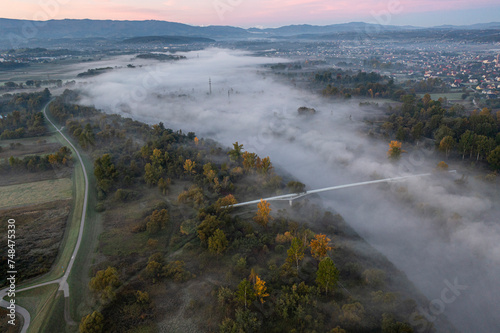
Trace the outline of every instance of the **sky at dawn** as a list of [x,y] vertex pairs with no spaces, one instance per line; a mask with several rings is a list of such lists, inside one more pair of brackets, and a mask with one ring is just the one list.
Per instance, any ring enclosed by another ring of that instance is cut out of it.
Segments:
[[40,20],[69,18],[74,19],[153,20],[160,20],[197,25],[228,25],[244,27],[275,27],[292,24],[309,24],[324,25],[359,21],[395,25],[435,26],[445,24],[462,25],[500,21],[500,2],[495,0],[363,0],[200,0],[31,0],[2,0],[1,18]]

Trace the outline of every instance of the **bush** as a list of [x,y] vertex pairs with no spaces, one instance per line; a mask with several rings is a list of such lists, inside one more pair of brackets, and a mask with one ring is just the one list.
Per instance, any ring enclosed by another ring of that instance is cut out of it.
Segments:
[[95,211],[101,213],[99,212],[104,212],[106,209],[105,205],[103,204],[105,203],[100,202],[102,203],[98,203],[95,207]]

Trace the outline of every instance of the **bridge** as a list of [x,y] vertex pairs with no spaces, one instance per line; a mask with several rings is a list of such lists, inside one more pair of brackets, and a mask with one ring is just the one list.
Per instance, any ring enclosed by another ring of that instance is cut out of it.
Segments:
[[[433,175],[433,173],[426,173],[422,174],[390,178],[361,182],[348,184],[329,187],[302,192],[298,193],[294,193],[276,196],[262,199],[263,200],[268,202],[271,201],[289,201],[291,206],[293,201],[308,195],[318,193],[330,191],[347,188],[381,183],[395,182],[402,181],[413,178],[429,176]],[[255,200],[244,202],[222,207],[223,208],[227,208],[245,206],[259,203],[261,199],[257,199],[259,200]],[[456,174],[456,170],[452,170],[447,172]]]

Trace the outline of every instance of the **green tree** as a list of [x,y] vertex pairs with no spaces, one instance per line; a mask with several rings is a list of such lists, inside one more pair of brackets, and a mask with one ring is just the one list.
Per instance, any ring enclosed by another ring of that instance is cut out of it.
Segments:
[[221,255],[226,249],[228,245],[228,241],[224,232],[220,229],[216,229],[212,236],[211,235],[208,239],[208,248],[210,252],[217,255]]
[[233,145],[233,149],[229,151],[229,155],[231,160],[236,162],[240,160],[242,155],[243,145],[238,144],[238,142],[235,142]]
[[466,130],[461,136],[459,140],[458,147],[459,149],[462,153],[462,158],[463,160],[465,155],[468,151],[470,153],[470,157],[472,157],[473,150],[474,144],[474,133],[469,130]]
[[104,319],[103,315],[99,312],[98,311],[94,311],[94,312],[88,315],[83,317],[79,326],[79,332],[82,333],[99,333],[103,332],[104,327],[103,323]]
[[304,245],[301,239],[300,239],[296,237],[292,240],[290,248],[287,250],[288,258],[287,256],[287,261],[291,264],[295,264],[296,266],[297,271],[298,273],[299,267],[299,263],[304,257],[305,246]]
[[339,277],[339,272],[333,262],[331,258],[325,257],[319,264],[318,270],[316,273],[316,282],[320,288],[324,289],[327,296],[329,290],[333,289],[336,285],[338,281]]
[[97,186],[103,190],[106,194],[111,188],[113,183],[116,179],[118,175],[118,171],[116,170],[115,166],[112,162],[111,155],[105,154],[101,157],[96,159],[94,163],[94,174],[96,178],[97,182]]
[[245,309],[247,308],[248,304],[249,304],[255,300],[255,295],[252,284],[247,279],[243,279],[239,284],[236,293],[236,298],[239,303],[243,305],[244,305]]
[[456,143],[453,137],[451,136],[446,136],[440,141],[439,148],[440,150],[445,151],[446,157],[448,157],[450,152],[455,145]]
[[500,170],[500,146],[498,146],[490,153],[487,159],[487,160],[491,167],[495,170]]

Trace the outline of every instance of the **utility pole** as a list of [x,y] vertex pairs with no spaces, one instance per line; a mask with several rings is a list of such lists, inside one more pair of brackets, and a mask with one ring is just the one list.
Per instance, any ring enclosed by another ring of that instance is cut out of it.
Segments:
[[209,76],[209,93],[211,96],[212,92],[211,78]]

